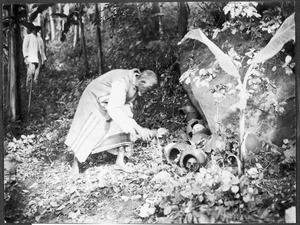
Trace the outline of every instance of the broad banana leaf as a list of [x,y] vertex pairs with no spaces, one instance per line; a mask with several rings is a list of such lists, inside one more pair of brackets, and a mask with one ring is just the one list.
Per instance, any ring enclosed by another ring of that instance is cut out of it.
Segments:
[[180,44],[189,38],[191,39],[195,39],[205,44],[215,56],[220,66],[225,72],[234,77],[235,77],[239,78],[240,76],[236,67],[228,55],[223,52],[220,48],[207,38],[205,34],[199,29],[196,29],[189,31],[178,44]]
[[282,24],[275,34],[264,48],[255,55],[252,62],[255,63],[260,63],[265,61],[277,54],[280,51],[284,44],[291,40],[295,40],[295,23],[294,14],[296,13],[294,13],[288,17]]

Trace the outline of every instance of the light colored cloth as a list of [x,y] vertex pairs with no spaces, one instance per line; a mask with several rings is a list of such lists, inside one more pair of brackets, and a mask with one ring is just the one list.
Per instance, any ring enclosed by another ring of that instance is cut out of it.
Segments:
[[74,152],[75,155],[80,162],[84,162],[86,159],[108,132],[110,127],[110,121],[112,120],[120,127],[120,132],[128,133],[134,129],[137,124],[128,111],[128,106],[124,105],[131,105],[137,95],[137,90],[135,85],[136,77],[141,73],[136,69],[128,70],[120,69],[116,69],[108,72],[100,76],[91,82],[84,91],[81,97],[70,129],[65,142]]
[[37,36],[32,33],[30,34],[26,34],[24,38],[22,47],[23,53],[24,58],[28,57],[27,58],[28,63],[39,63],[38,53],[39,51],[39,44]]
[[108,131],[98,144],[96,146],[93,150],[92,153],[93,154],[105,151],[111,152],[109,153],[116,155],[118,152],[118,148],[122,146],[129,146],[131,143],[130,138],[130,134],[127,134],[123,132],[122,131],[118,125],[112,120],[110,123],[110,126]]

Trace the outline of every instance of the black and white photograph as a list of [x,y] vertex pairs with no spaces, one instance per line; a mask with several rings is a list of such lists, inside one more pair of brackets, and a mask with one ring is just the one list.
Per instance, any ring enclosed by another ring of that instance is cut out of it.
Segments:
[[296,146],[300,124],[297,118],[299,111],[299,99],[297,90],[300,80],[296,75],[296,33],[296,1],[142,1],[46,2],[2,3],[1,70],[1,106],[0,113],[1,161],[3,168],[3,202],[1,223],[64,224],[135,224],[156,223],[160,224],[265,223],[296,223]]

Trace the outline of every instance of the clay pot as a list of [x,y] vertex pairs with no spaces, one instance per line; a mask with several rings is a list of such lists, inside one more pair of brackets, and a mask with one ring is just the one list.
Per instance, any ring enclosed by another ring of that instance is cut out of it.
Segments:
[[183,115],[184,117],[185,115],[185,122],[187,122],[191,120],[192,119],[197,119],[199,118],[199,114],[196,109],[192,106],[191,105],[187,105],[179,109],[179,114]]
[[193,132],[193,127],[197,124],[201,124],[201,121],[198,119],[191,119],[188,123],[186,128],[187,136],[190,138],[192,138]]
[[196,144],[196,145],[200,143],[203,139],[208,140],[210,136],[204,133],[198,132],[196,134],[195,132],[192,136],[191,141]]
[[179,157],[181,156],[182,152],[187,150],[188,149],[192,148],[192,146],[188,144],[184,143],[169,143],[164,149],[165,156],[167,161],[172,164],[175,163],[179,162]]
[[207,157],[205,153],[200,149],[196,149],[195,147],[191,147],[183,152],[181,155],[180,162],[180,166],[186,169],[190,172],[195,172],[199,170],[199,168],[205,165]]
[[205,127],[204,125],[204,121],[202,120],[197,119],[193,119],[189,121],[186,128],[187,136],[191,139],[194,133],[203,133],[209,135],[211,134],[210,130]]
[[245,146],[247,150],[257,154],[258,153],[259,153],[262,148],[262,144],[255,134],[248,134],[245,141]]

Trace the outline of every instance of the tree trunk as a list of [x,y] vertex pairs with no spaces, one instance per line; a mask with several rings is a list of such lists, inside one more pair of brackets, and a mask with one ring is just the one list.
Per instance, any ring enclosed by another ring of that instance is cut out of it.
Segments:
[[[21,118],[21,101],[20,96],[21,98],[20,91],[20,68],[18,64],[19,59],[20,55],[19,56],[20,47],[18,43],[20,43],[20,28],[17,21],[17,23],[13,24],[12,23],[10,27],[9,38],[9,59],[8,63],[9,81],[9,112],[10,120],[14,122],[18,119]],[[14,16],[17,11],[18,10],[16,5],[12,5],[11,8],[11,16]]]
[[[98,8],[98,4],[96,2],[95,4],[95,12],[96,30],[96,38],[97,44],[96,42],[97,50],[97,59],[98,57],[97,64],[97,72],[99,75],[103,74],[103,57],[102,48],[101,31],[101,21],[102,19],[99,14]],[[101,4],[100,6],[100,11],[101,9]]]
[[103,8],[106,6],[104,5],[108,3],[99,3],[100,5],[100,19],[101,17],[100,22],[100,26],[102,27],[104,26],[103,22],[105,21],[101,18],[104,18],[104,12]]
[[[15,31],[16,45],[16,49],[15,54],[16,54],[15,58],[17,59],[16,64],[16,92],[17,97],[16,102],[17,103],[16,105],[17,119],[21,119],[22,117],[22,113],[21,109],[22,109],[21,105],[22,101],[21,96],[21,73],[23,65],[23,61],[22,44],[21,30],[19,20],[16,25]],[[15,9],[15,15],[18,14],[18,5]]]
[[79,75],[79,80],[84,80],[85,78],[88,74],[89,69],[88,64],[86,48],[85,40],[84,29],[84,25],[82,21],[82,6],[80,11],[81,11],[79,20],[80,26],[80,36],[81,46],[83,53],[84,61],[85,73]]
[[76,44],[78,43],[79,35],[79,26],[78,25],[74,25],[74,35],[73,44],[73,48],[76,48]]
[[[296,96],[296,115],[300,115],[300,88],[299,90],[300,84],[300,79],[299,75],[297,75],[295,76],[296,82],[296,87],[297,87],[295,92]],[[297,127],[296,125],[297,130],[296,134],[297,134],[296,140],[298,141],[300,137],[300,120],[298,117],[297,122]],[[299,63],[296,63],[296,68],[295,68],[296,70],[294,71],[299,71],[300,68]],[[298,58],[299,54],[300,53],[296,51],[296,59]]]
[[178,28],[179,38],[182,39],[187,32],[188,30],[188,26],[189,8],[188,3],[184,2],[178,2],[179,13],[178,14]]
[[162,36],[161,19],[159,2],[153,2],[152,5],[151,18],[152,16],[152,28],[153,36],[157,38],[161,38]]
[[46,21],[43,15],[44,14],[40,14],[41,26],[42,27],[41,32],[41,36],[43,40],[44,43],[45,55],[47,51],[46,47],[47,47],[45,39],[46,39],[46,23],[45,23]]
[[[162,16],[160,14],[159,19],[159,28],[160,40],[163,36],[162,21]],[[162,13],[163,12],[162,7],[162,5],[160,5],[160,13]]]
[[[61,33],[64,29],[65,18],[61,18]],[[60,5],[60,13],[63,14],[64,13],[64,9],[61,2]]]
[[157,2],[153,2],[152,5],[152,20],[153,26],[152,26],[154,31],[159,32],[159,19],[157,15],[159,13],[160,13],[159,3]]
[[55,26],[54,21],[52,15],[53,12],[52,7],[49,7],[49,13],[50,25],[50,29],[51,39],[52,41],[55,40]]
[[[56,18],[56,30],[57,30],[59,34],[63,31],[63,19],[61,17],[57,17],[59,18]],[[63,13],[62,6],[62,5],[63,4],[59,3],[58,2],[57,7],[56,13]]]
[[[3,137],[4,137],[4,120],[5,118],[3,114],[6,114],[4,113],[5,89],[5,66],[6,64],[4,60],[5,56],[4,52],[4,48],[3,51],[1,55],[0,56],[0,61],[2,61],[2,66],[1,70],[2,74],[0,76],[0,82],[1,88],[0,86],[1,91],[0,102],[0,136]],[[5,40],[2,38],[1,44],[7,39],[6,36],[5,34],[4,36],[5,31],[3,31],[2,37],[4,37],[5,37]],[[4,19],[6,17],[5,13],[2,11],[2,7],[1,6],[0,12]],[[1,141],[1,146],[3,150],[3,141]]]
[[[2,118],[5,120],[4,123],[5,124],[6,124],[7,112],[7,107],[4,107],[5,106],[9,106],[9,101],[7,96],[9,95],[8,86],[8,77],[9,77],[8,73],[8,69],[9,45],[9,31],[7,30],[3,30],[3,35],[2,44],[6,43],[7,48],[3,49],[3,51],[1,55],[3,64],[2,69],[2,73],[1,77],[2,81],[0,83],[3,89],[2,90],[2,101],[1,106],[4,109],[0,111],[2,111],[5,116],[1,117],[0,118]],[[3,14],[3,18],[8,17],[10,12],[9,12],[6,10],[2,10],[2,7],[0,10]],[[4,52],[4,49],[5,50],[7,51]],[[5,110],[5,112],[3,111],[4,110]]]

